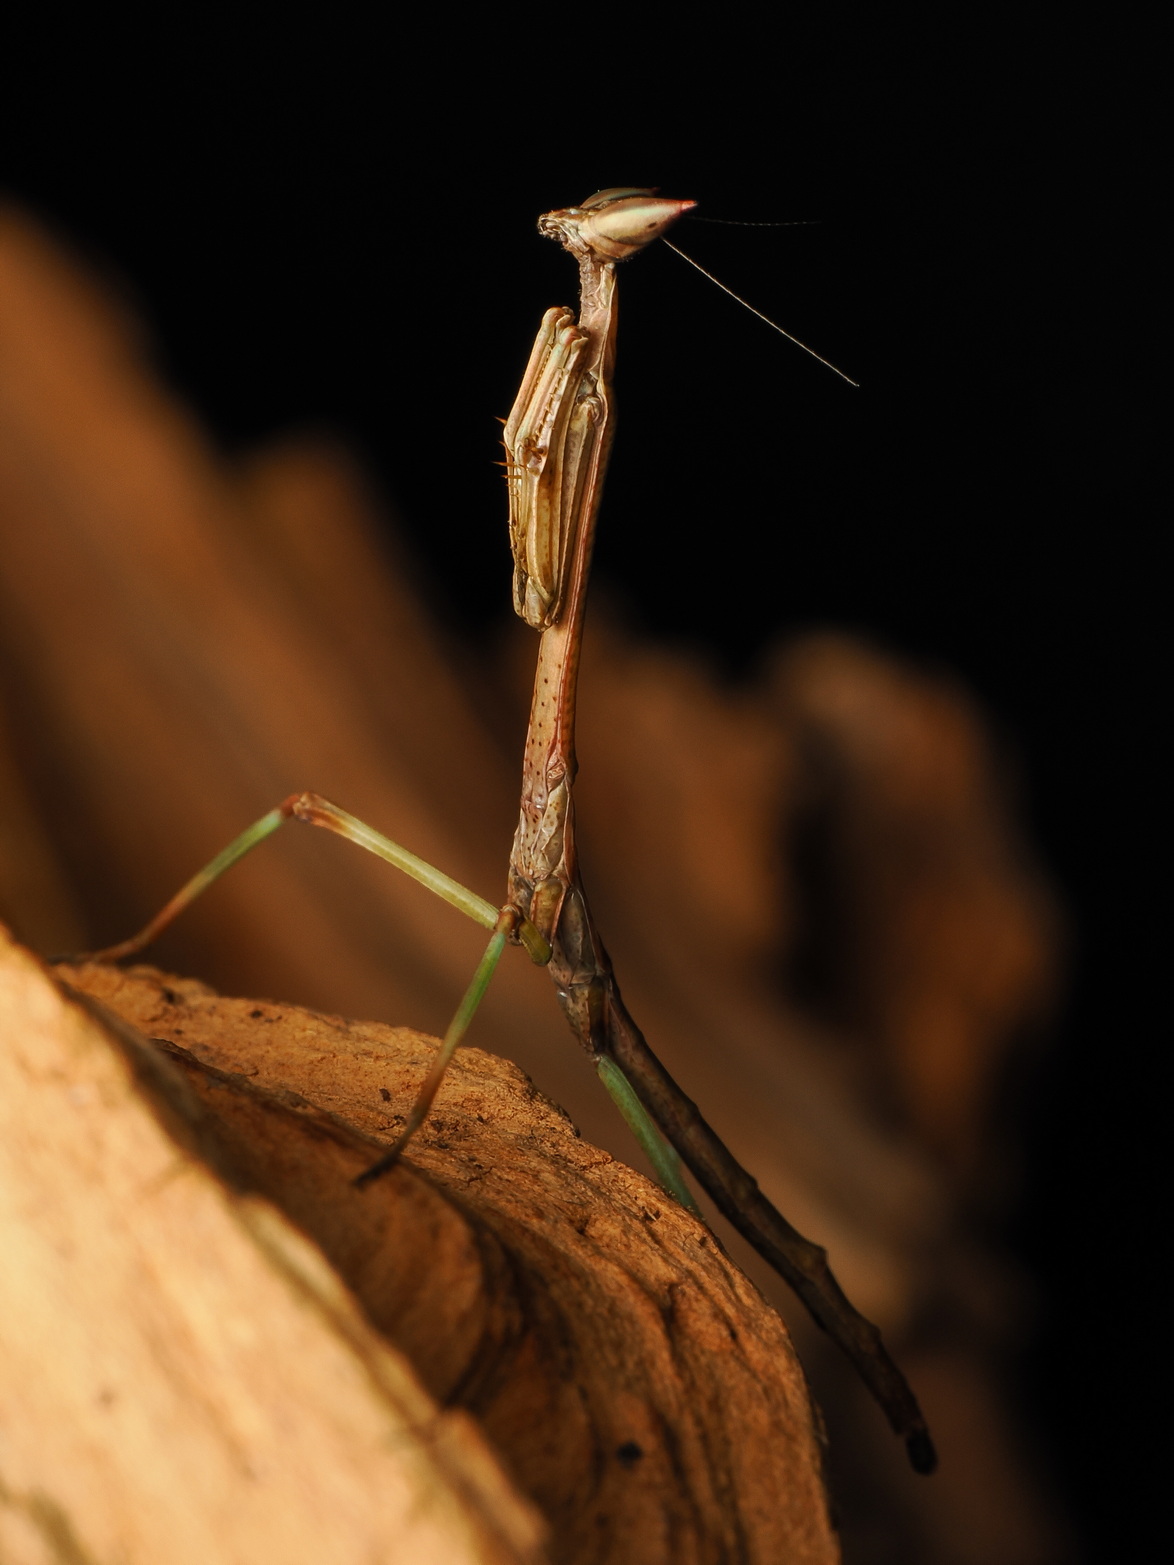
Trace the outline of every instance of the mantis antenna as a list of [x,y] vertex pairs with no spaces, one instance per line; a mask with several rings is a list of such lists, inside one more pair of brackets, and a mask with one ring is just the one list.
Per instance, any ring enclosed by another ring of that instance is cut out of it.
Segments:
[[[860,383],[855,381],[808,345],[787,331],[735,292],[692,258],[662,236],[662,242],[670,249],[745,308],[852,386],[859,389]],[[785,226],[781,225],[752,225],[757,226]]]

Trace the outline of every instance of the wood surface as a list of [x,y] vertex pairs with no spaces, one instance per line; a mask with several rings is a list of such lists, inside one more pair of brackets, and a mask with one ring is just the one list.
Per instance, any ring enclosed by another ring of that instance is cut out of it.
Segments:
[[3,966],[3,1082],[0,1376],[7,1390],[1,1420],[0,1558],[151,1561],[385,1561],[830,1562],[836,1560],[812,1404],[783,1323],[699,1224],[643,1177],[586,1142],[512,1063],[463,1049],[404,1167],[362,1194],[349,1183],[397,1129],[436,1044],[421,1033],[216,995],[204,985],[146,970],[59,967],[63,991],[29,955],[9,946]]

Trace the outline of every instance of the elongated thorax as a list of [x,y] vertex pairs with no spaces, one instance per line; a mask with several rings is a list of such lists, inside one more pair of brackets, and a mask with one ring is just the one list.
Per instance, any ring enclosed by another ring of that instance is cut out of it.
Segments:
[[516,612],[542,634],[525,756],[519,823],[511,859],[510,897],[525,913],[536,913],[543,931],[553,935],[567,903],[567,892],[575,878],[571,792],[575,772],[574,709],[585,594],[594,530],[614,425],[611,378],[614,352],[616,266],[651,242],[694,203],[660,199],[648,190],[620,189],[599,192],[581,205],[548,213],[538,220],[540,232],[559,241],[579,262],[581,300],[578,321],[567,307],[552,307],[543,317],[505,433]]

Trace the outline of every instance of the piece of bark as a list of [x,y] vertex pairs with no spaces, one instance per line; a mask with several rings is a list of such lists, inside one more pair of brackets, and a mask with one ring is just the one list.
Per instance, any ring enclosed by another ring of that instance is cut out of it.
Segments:
[[0,956],[0,1437],[0,1557],[13,1565],[118,1560],[128,1565],[319,1565],[371,1560],[463,1565],[538,1565],[542,1524],[512,1487],[467,1414],[438,1409],[402,1356],[380,1340],[316,1250],[267,1202],[225,1183],[207,1158],[218,1142],[214,1124],[174,1069],[128,1027],[110,1027],[60,992],[40,964],[5,938]]
[[[222,999],[197,982],[94,965],[58,970],[99,1015],[62,1000],[28,958],[12,956],[4,1055],[15,1081],[3,1100],[20,1121],[6,1134],[8,1207],[25,1211],[19,1244],[57,1256],[50,1286],[31,1265],[15,1269],[29,1281],[1,1309],[9,1365],[23,1366],[21,1396],[36,1402],[37,1418],[15,1415],[4,1434],[6,1494],[46,1496],[97,1558],[118,1535],[91,1491],[118,1492],[118,1522],[128,1533],[184,1515],[219,1542],[198,1557],[231,1561],[265,1506],[243,1504],[239,1530],[224,1487],[189,1481],[209,1460],[198,1438],[228,1460],[236,1441],[239,1483],[284,1496],[283,1538],[301,1536],[300,1505],[327,1528],[336,1492],[348,1548],[250,1554],[250,1559],[429,1559],[423,1547],[357,1542],[388,1519],[345,1489],[375,1469],[361,1437],[356,1455],[337,1431],[357,1416],[320,1379],[346,1353],[383,1351],[334,1290],[327,1323],[345,1319],[342,1340],[312,1351],[287,1335],[277,1283],[238,1275],[240,1213],[277,1210],[317,1244],[359,1301],[367,1320],[410,1362],[422,1385],[388,1463],[417,1438],[432,1487],[468,1505],[468,1476],[447,1472],[433,1432],[455,1416],[461,1462],[477,1444],[454,1407],[472,1415],[504,1468],[548,1522],[550,1559],[569,1562],[830,1562],[836,1559],[810,1397],[782,1322],[697,1223],[642,1177],[585,1142],[515,1066],[475,1049],[462,1050],[403,1167],[363,1193],[349,1183],[396,1130],[436,1044],[410,1031],[258,1002]],[[505,1491],[505,1522],[463,1521],[483,1551],[443,1559],[534,1558],[526,1508]],[[154,1445],[122,1443],[118,1413],[140,1426],[159,1382],[167,1396],[168,1434]],[[89,1435],[90,1486],[71,1478],[70,1441],[54,1434],[78,1421]],[[256,1436],[255,1362],[286,1400],[266,1405],[267,1439]],[[143,1112],[156,1077],[183,1077],[186,1093],[167,1087],[164,1125]],[[94,1278],[102,1257],[122,1246],[132,1259],[117,1260],[119,1287]],[[136,1346],[122,1378],[106,1347],[112,1333]],[[58,1375],[42,1373],[55,1339],[77,1346]],[[156,1150],[126,1151],[118,1137],[127,1118]],[[284,1222],[268,1216],[246,1222],[248,1233],[289,1232]],[[121,1018],[120,1055],[99,1023],[104,1012]],[[208,1348],[187,1319],[219,1320]],[[482,1491],[501,1482],[482,1452]],[[178,1103],[185,1136],[166,1145]],[[187,1483],[182,1509],[172,1510],[173,1485]],[[127,1559],[188,1558],[144,1551]],[[318,1257],[295,1266],[325,1272]],[[285,1425],[294,1455],[286,1471]]]

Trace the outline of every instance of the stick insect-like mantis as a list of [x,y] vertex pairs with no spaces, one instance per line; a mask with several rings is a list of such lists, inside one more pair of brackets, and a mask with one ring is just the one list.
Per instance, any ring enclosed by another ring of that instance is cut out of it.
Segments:
[[499,909],[316,793],[293,795],[249,828],[203,869],[134,937],[95,954],[98,960],[115,961],[138,953],[226,869],[292,817],[327,828],[396,865],[492,931],[488,946],[395,1144],[355,1181],[363,1187],[391,1170],[428,1112],[449,1061],[468,1028],[507,942],[518,943],[552,975],[561,1009],[669,1192],[700,1216],[681,1170],[682,1159],[719,1210],[800,1296],[812,1315],[851,1359],[908,1450],[914,1469],[927,1474],[936,1466],[934,1448],[915,1397],[872,1325],[851,1306],[831,1272],[823,1249],[802,1237],[771,1204],[654,1055],[625,1007],[581,880],[576,856],[572,790],[577,768],[574,741],[577,680],[593,537],[614,428],[613,372],[616,330],[616,266],[657,240],[694,202],[661,198],[643,188],[601,191],[578,206],[544,214],[539,232],[558,240],[580,265],[580,312],[555,306],[543,318],[505,434],[516,612],[541,635],[524,761],[519,821],[509,863],[507,901]]

